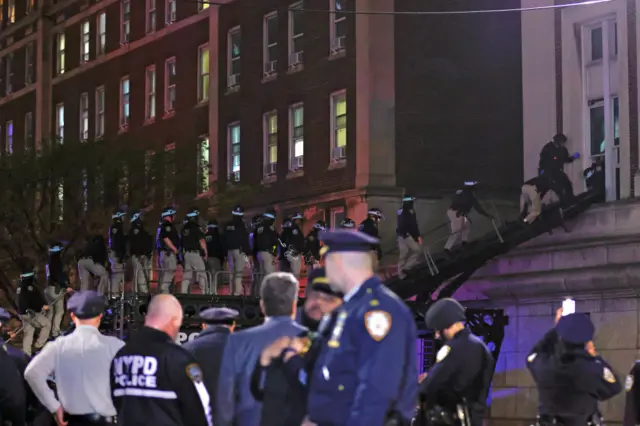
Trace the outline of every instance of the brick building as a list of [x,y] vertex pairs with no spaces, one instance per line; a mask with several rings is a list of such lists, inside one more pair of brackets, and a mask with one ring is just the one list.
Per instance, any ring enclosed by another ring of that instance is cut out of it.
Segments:
[[[447,201],[442,198],[466,179],[480,179],[499,198],[520,184],[522,174],[521,117],[520,15],[455,15],[445,16],[338,13],[355,8],[353,0],[326,0],[304,4],[281,0],[235,0],[216,7],[188,0],[0,0],[3,13],[0,34],[0,142],[5,153],[39,144],[56,136],[82,140],[128,138],[144,144],[151,153],[188,144],[194,155],[194,173],[200,167],[195,158],[210,158],[213,181],[237,180],[258,189],[249,209],[274,205],[281,211],[303,210],[309,223],[322,218],[334,225],[347,215],[360,222],[370,206],[380,207],[389,217],[381,231],[392,246],[395,210],[405,189],[419,197],[418,210],[424,230],[444,221]],[[358,3],[361,12],[415,12],[466,8],[465,1],[400,1],[386,0]],[[480,0],[473,8],[508,8],[508,0]],[[205,183],[194,190],[194,196],[209,189]]]

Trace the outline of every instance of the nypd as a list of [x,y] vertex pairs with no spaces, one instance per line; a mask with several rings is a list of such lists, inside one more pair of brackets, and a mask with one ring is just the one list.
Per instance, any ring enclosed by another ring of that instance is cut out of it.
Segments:
[[179,236],[176,228],[174,222],[176,211],[170,206],[164,208],[161,214],[161,222],[157,231],[156,242],[156,248],[159,254],[159,267],[160,265],[159,277],[160,291],[163,293],[169,293],[175,274],[177,267],[177,261],[179,242]]
[[635,426],[640,424],[640,361],[636,361],[626,378],[625,383],[626,398],[623,422],[623,426]]
[[243,286],[242,281],[245,267],[248,265],[249,261],[248,257],[251,252],[249,240],[249,233],[243,220],[244,214],[244,208],[239,205],[232,210],[232,220],[225,225],[224,239],[226,247],[229,270],[232,275],[232,279],[230,285],[230,295],[243,295]]
[[451,234],[445,244],[445,253],[449,254],[455,245],[461,242],[463,247],[468,244],[471,230],[471,222],[468,217],[469,214],[473,208],[480,214],[492,220],[493,216],[486,212],[475,196],[474,192],[477,186],[477,181],[465,181],[463,189],[458,189],[453,196],[450,207],[447,211],[447,216],[450,222],[451,230]]
[[207,254],[208,256],[206,261],[207,269],[213,282],[211,290],[213,294],[217,294],[216,282],[217,284],[217,273],[223,270],[223,263],[226,255],[217,219],[210,219],[207,224],[207,230],[205,234],[205,240],[207,248]]
[[402,207],[397,213],[397,226],[396,231],[399,253],[398,264],[399,276],[403,278],[406,272],[415,266],[419,263],[422,255],[421,243],[422,243],[420,232],[414,207],[415,197],[406,194],[402,199]]
[[180,236],[182,253],[184,262],[183,265],[183,277],[181,285],[182,293],[189,293],[192,279],[198,282],[202,294],[206,294],[208,289],[208,281],[206,271],[205,262],[207,258],[207,250],[204,233],[202,231],[198,222],[199,216],[199,211],[195,208],[191,208],[187,214],[187,221],[184,225]]
[[73,291],[70,285],[68,277],[64,270],[64,265],[62,260],[63,244],[59,242],[54,242],[49,247],[49,255],[48,262],[46,266],[47,278],[47,286],[45,290],[46,301],[50,308],[47,312],[47,318],[51,323],[51,336],[55,338],[60,334],[60,327],[64,314],[64,296],[65,292],[70,293]]
[[111,295],[115,295],[119,294],[121,286],[124,285],[127,245],[123,225],[123,219],[126,215],[124,211],[119,209],[112,216],[112,223],[109,230],[109,261],[111,265],[111,281],[110,289]]
[[595,329],[588,315],[581,313],[575,313],[563,316],[561,307],[556,313],[556,326],[547,332],[543,338],[533,347],[526,360],[527,366],[538,388],[539,400],[539,409],[538,424],[542,426],[560,423],[566,426],[583,426],[589,424],[601,424],[601,419],[598,410],[598,402],[607,400],[620,393],[622,386],[609,364],[597,354],[592,341]]
[[[375,238],[380,239],[379,230],[379,225],[380,221],[385,219],[384,215],[380,209],[376,208],[373,208],[368,211],[368,217],[359,225],[358,230]],[[380,244],[372,245],[372,254],[374,261],[374,271],[377,271],[379,263],[382,257],[382,252]]]
[[23,342],[23,350],[27,355],[31,355],[34,335],[38,331],[38,338],[35,344],[36,351],[40,349],[46,344],[49,337],[51,327],[51,323],[45,314],[50,308],[45,299],[44,293],[37,284],[35,278],[35,273],[30,265],[25,265],[22,273],[17,291],[18,299],[18,308],[23,324],[24,335]]
[[[256,253],[256,259],[259,272],[263,277],[270,273],[274,272],[275,268],[275,261],[277,252],[278,240],[278,235],[275,229],[275,220],[276,216],[275,211],[271,210],[264,213],[261,221],[256,227],[254,233],[254,249]],[[260,292],[258,287],[253,294],[257,296]]]
[[347,217],[340,222],[339,228],[342,229],[355,230],[356,228],[356,224],[354,220],[353,222],[353,219]]
[[151,262],[153,250],[153,239],[151,235],[145,228],[142,219],[142,211],[138,211],[131,217],[127,240],[129,253],[131,256],[134,272],[134,282],[136,286],[136,291],[144,293],[148,293],[149,287],[151,267]]
[[288,262],[289,270],[296,278],[300,277],[302,262],[302,256],[304,252],[305,244],[305,239],[302,228],[303,215],[300,213],[296,213],[291,217],[290,226],[282,242],[288,248],[285,252],[285,258]]
[[380,426],[391,420],[401,424],[409,424],[414,412],[417,396],[417,360],[415,354],[416,327],[413,316],[405,304],[386,288],[372,270],[371,258],[369,254],[372,244],[377,244],[378,240],[357,231],[338,230],[321,233],[321,239],[324,243],[326,274],[331,288],[344,294],[344,304],[335,311],[335,324],[322,347],[311,376],[308,400],[308,417],[310,421],[321,425]]

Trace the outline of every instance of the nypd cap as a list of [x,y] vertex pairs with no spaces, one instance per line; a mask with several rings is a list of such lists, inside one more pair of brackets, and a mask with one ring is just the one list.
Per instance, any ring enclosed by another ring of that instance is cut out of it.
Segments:
[[324,293],[330,295],[341,298],[344,296],[343,293],[335,291],[332,289],[326,276],[326,272],[325,268],[315,268],[309,275],[307,279],[307,284],[310,288],[311,291]]
[[239,312],[234,309],[223,307],[218,308],[214,307],[202,311],[199,316],[202,321],[207,324],[230,324],[234,322],[239,316]]
[[2,308],[0,308],[0,321],[9,321],[11,318],[11,314],[4,309]]
[[106,302],[103,296],[94,291],[81,291],[73,294],[67,303],[67,309],[79,319],[89,319],[94,318],[103,313],[106,307]]
[[429,307],[425,319],[426,327],[433,330],[443,330],[448,328],[458,322],[466,322],[465,308],[457,301],[451,298],[445,298],[439,300]]
[[563,317],[559,320],[556,326],[556,330],[560,338],[567,343],[576,344],[583,344],[593,339],[595,328],[589,316],[583,313],[575,313]]
[[321,254],[336,252],[367,252],[371,251],[371,246],[379,243],[380,240],[362,232],[342,229],[344,230],[334,230],[321,232],[319,238],[324,244],[321,250]]

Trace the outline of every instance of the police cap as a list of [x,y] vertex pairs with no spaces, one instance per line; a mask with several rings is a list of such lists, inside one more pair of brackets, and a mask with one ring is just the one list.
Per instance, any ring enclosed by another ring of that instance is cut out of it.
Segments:
[[343,298],[343,293],[339,292],[333,290],[330,285],[327,277],[325,268],[317,268],[312,271],[307,278],[307,285],[310,286],[310,290],[312,291],[324,293],[336,297]]
[[103,296],[99,295],[96,291],[81,291],[73,294],[67,303],[67,309],[79,319],[89,319],[94,318],[103,313],[106,307],[106,302]]
[[324,244],[321,250],[321,254],[336,252],[367,252],[371,251],[371,246],[375,244],[379,244],[379,239],[373,237],[361,232],[357,231],[341,229],[321,232],[319,236],[320,239]]
[[11,318],[11,316],[9,312],[2,308],[0,308],[0,322],[5,322],[10,320]]
[[458,322],[462,322],[466,321],[465,308],[457,301],[451,298],[444,298],[439,300],[429,307],[425,319],[426,327],[433,330],[443,330],[448,328]]
[[239,316],[239,312],[234,309],[223,307],[213,307],[202,311],[199,316],[202,321],[207,324],[232,324]]
[[563,316],[558,322],[556,326],[556,330],[560,338],[564,341],[571,344],[583,344],[593,339],[595,328],[589,316],[583,313],[575,313],[569,315]]

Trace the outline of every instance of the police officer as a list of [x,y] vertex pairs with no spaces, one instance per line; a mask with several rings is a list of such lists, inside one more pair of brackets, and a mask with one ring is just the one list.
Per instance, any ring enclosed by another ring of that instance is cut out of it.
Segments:
[[554,136],[552,141],[548,142],[543,148],[540,153],[539,164],[539,174],[546,174],[554,184],[554,190],[562,201],[573,196],[573,190],[571,181],[565,173],[563,169],[565,164],[571,163],[575,160],[580,158],[580,154],[577,152],[570,156],[566,147],[567,137],[563,134],[559,133]]
[[172,207],[168,206],[163,209],[161,216],[161,222],[157,232],[156,247],[159,254],[159,261],[160,269],[159,273],[160,291],[163,293],[169,293],[175,274],[177,267],[177,261],[179,242],[179,235],[174,223],[176,211]]
[[405,275],[405,271],[409,270],[415,266],[420,262],[423,255],[421,247],[422,241],[415,211],[414,206],[415,197],[406,194],[402,199],[402,208],[397,211],[397,225],[396,232],[399,251],[398,266],[399,275],[402,279]]
[[290,271],[296,278],[300,277],[302,263],[305,246],[305,239],[302,227],[302,223],[303,215],[300,213],[295,213],[291,218],[290,226],[284,237],[283,242],[287,248],[284,254],[288,264]]
[[[275,229],[275,220],[276,216],[275,211],[271,210],[263,213],[263,219],[255,230],[254,240],[257,263],[261,276],[260,283],[267,274],[274,272],[276,255],[278,244],[278,235]],[[254,291],[254,296],[259,295],[259,285]]]
[[212,401],[211,406],[215,408],[215,392],[217,387],[218,379],[223,353],[228,337],[234,331],[239,314],[238,310],[227,308],[217,308],[213,307],[202,311],[199,316],[202,322],[202,332],[192,341],[182,346],[191,353],[198,364],[202,366],[203,372],[203,379]]
[[257,252],[256,241],[255,242],[258,227],[260,226],[263,220],[263,215],[254,215],[251,220],[249,228],[249,244],[251,253],[252,265],[252,281],[250,293],[253,296],[257,296],[259,293],[259,286],[261,281],[260,272],[260,266],[258,260]]
[[181,235],[181,246],[184,259],[182,285],[182,293],[190,293],[191,278],[198,282],[202,294],[206,294],[208,289],[208,283],[205,264],[207,257],[207,248],[204,234],[202,231],[198,222],[199,216],[199,210],[193,207],[187,214],[187,221],[183,227]]
[[[0,340],[0,377],[3,377],[0,381],[0,425],[7,421],[13,426],[25,426],[27,408],[27,391],[19,369],[9,352],[15,349]],[[4,323],[10,321],[11,315],[0,307],[0,327]]]
[[111,266],[111,285],[110,290],[112,295],[119,295],[121,287],[124,283],[125,273],[127,243],[123,225],[123,219],[126,215],[124,211],[119,208],[112,216],[112,223],[109,230],[109,259]]
[[539,395],[539,416],[538,421],[539,425],[561,424],[569,426],[574,425],[601,424],[597,402],[608,400],[620,392],[622,388],[620,382],[609,364],[597,354],[592,340],[596,329],[587,314],[575,313],[563,316],[563,308],[556,311],[556,326],[547,332],[533,348],[527,358],[527,365],[537,386]]
[[[439,300],[430,307],[425,318],[427,328],[435,331],[437,338],[443,339],[445,343],[436,355],[436,362],[419,386],[420,397],[430,418],[437,418],[444,412],[456,418],[459,412],[458,405],[469,412],[472,426],[481,426],[486,406],[486,401],[490,386],[495,362],[490,352],[482,340],[474,335],[465,327],[466,317],[464,308],[454,299],[447,298]],[[461,423],[465,419],[457,418]]]
[[[320,220],[315,223],[312,229],[307,236],[305,240],[305,261],[307,270],[307,274],[314,269],[320,267],[321,256],[320,253],[321,245],[319,235],[320,232],[327,229],[326,223]],[[305,290],[306,291],[310,288],[307,286]]]
[[148,424],[155,425],[169,424],[197,426],[212,426],[211,401],[204,382],[203,372],[190,353],[182,347],[175,344],[183,319],[182,307],[174,296],[166,294],[154,296],[149,305],[144,327],[115,356],[111,365],[111,390],[120,425]]
[[24,335],[23,340],[23,352],[30,356],[32,352],[34,334],[38,331],[38,338],[35,343],[36,350],[41,349],[46,343],[49,337],[51,328],[51,323],[48,319],[46,313],[50,308],[46,303],[43,291],[38,286],[35,279],[35,273],[31,265],[25,264],[23,267],[23,272],[20,276],[20,281],[17,289],[19,313],[22,319]]
[[278,256],[279,270],[283,272],[291,272],[291,267],[288,260],[286,255],[290,253],[290,249],[286,243],[291,231],[291,216],[286,216],[283,220],[278,240]]
[[97,289],[99,293],[104,294],[107,292],[108,278],[108,274],[105,268],[108,257],[105,240],[101,235],[94,235],[89,237],[78,261],[78,274],[81,284],[81,290],[88,290],[90,286],[91,275],[97,277],[99,281]]
[[340,222],[339,229],[356,230],[356,224],[354,220],[353,222],[353,219],[346,217],[348,218],[345,218]]
[[60,327],[64,314],[64,294],[74,292],[70,285],[68,277],[64,270],[64,265],[62,261],[62,255],[64,248],[63,244],[59,242],[53,242],[48,249],[49,257],[46,265],[47,281],[48,284],[45,290],[45,294],[46,302],[50,309],[46,311],[47,318],[51,324],[51,336],[54,338],[60,334]]
[[[373,208],[368,211],[368,217],[359,225],[358,230],[375,238],[380,239],[379,232],[379,222],[385,218],[381,210],[377,208]],[[374,271],[377,271],[379,263],[382,257],[382,252],[380,244],[372,246],[372,258],[374,261]]]
[[377,244],[378,240],[358,231],[337,230],[320,234],[326,248],[325,262],[327,278],[332,288],[344,294],[344,304],[335,311],[336,321],[319,354],[310,382],[310,388],[307,405],[309,421],[320,425],[329,424],[337,426],[381,425],[392,418],[399,424],[408,424],[413,416],[417,399],[417,360],[415,356],[416,327],[413,316],[404,303],[389,291],[373,271],[369,253],[372,244]]
[[205,239],[207,247],[207,269],[210,274],[210,278],[213,282],[211,283],[213,288],[210,290],[213,294],[217,294],[217,282],[218,272],[223,270],[223,262],[226,254],[218,225],[218,221],[215,219],[208,220],[207,231],[205,234]]
[[245,268],[249,261],[248,257],[251,253],[249,241],[249,235],[245,223],[243,222],[244,210],[243,206],[237,205],[232,212],[232,219],[225,227],[224,239],[227,252],[227,257],[230,271],[232,275],[230,282],[231,287],[229,294],[234,295],[243,295],[243,290],[242,280]]
[[450,207],[447,211],[447,216],[450,222],[451,230],[451,234],[445,244],[445,253],[450,254],[453,247],[461,240],[463,248],[468,243],[471,229],[471,223],[467,216],[474,207],[478,213],[492,220],[493,216],[486,212],[473,193],[477,186],[477,181],[465,181],[463,188],[456,191],[452,200]]
[[586,169],[584,170],[583,174],[588,190],[595,189],[601,191],[604,196],[605,187],[605,183],[604,162],[602,158],[598,158]]
[[636,361],[626,378],[625,385],[626,396],[625,409],[623,420],[623,426],[635,426],[640,424],[640,395],[639,391],[640,387],[640,382],[637,381],[640,379],[640,361]]
[[542,210],[542,206],[557,201],[557,197],[551,188],[553,183],[544,175],[539,175],[525,182],[521,188],[520,207],[521,216],[525,223],[532,223],[538,217]]
[[307,291],[305,295],[305,301],[303,309],[298,310],[297,317],[297,321],[302,325],[306,327],[312,332],[317,332],[322,321],[329,322],[328,316],[342,303],[343,293],[336,291],[329,285],[326,275],[325,268],[320,267],[311,271],[307,278]]
[[[93,291],[76,292],[70,299],[67,305],[76,328],[71,334],[62,336],[50,343],[31,361],[25,372],[25,378],[42,404],[54,415],[59,425],[67,421],[69,426],[104,425],[113,424],[113,417],[116,413],[110,394],[108,371],[111,360],[124,343],[115,337],[102,335],[98,330],[106,304],[105,298]],[[47,380],[52,374],[55,375],[57,395],[49,387]]]
[[142,218],[143,212],[139,210],[131,217],[127,240],[134,270],[134,282],[136,286],[136,292],[148,293],[149,289],[151,266],[151,262],[153,250],[153,237],[145,228]]

